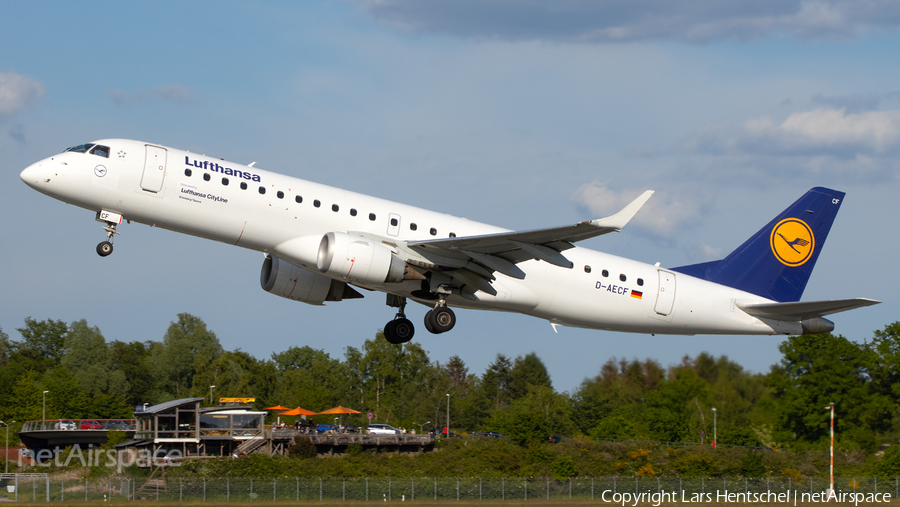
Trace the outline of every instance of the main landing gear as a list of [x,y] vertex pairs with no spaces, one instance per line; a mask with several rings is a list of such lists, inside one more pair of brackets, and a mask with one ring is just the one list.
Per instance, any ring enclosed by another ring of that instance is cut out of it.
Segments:
[[[385,324],[383,332],[386,340],[392,344],[401,344],[410,341],[414,335],[415,330],[411,321],[405,317],[406,298],[393,296],[397,300],[398,312],[394,319]],[[392,295],[388,295],[388,304],[391,304]]]
[[456,318],[454,313],[446,304],[442,299],[434,308],[426,313],[424,320],[424,324],[427,330],[433,334],[440,334],[449,331],[455,326]]
[[120,234],[116,229],[117,225],[121,223],[122,217],[121,215],[105,211],[101,211],[97,213],[96,220],[104,224],[103,228],[107,235],[107,240],[102,242],[97,245],[96,250],[101,257],[105,257],[109,255],[113,252],[113,246],[114,236]]
[[[399,308],[396,317],[384,325],[384,337],[390,344],[400,344],[408,342],[413,338],[415,330],[411,321],[405,317],[405,309],[407,301],[405,297],[396,296],[388,294],[387,299],[387,305]],[[455,326],[456,320],[455,314],[446,304],[445,300],[442,296],[433,309],[427,312],[424,319],[424,325],[431,334],[439,334],[449,331]]]

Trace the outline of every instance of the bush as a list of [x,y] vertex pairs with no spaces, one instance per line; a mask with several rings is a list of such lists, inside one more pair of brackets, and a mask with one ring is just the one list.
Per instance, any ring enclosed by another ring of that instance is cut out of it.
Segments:
[[288,449],[289,457],[300,459],[316,457],[317,453],[316,447],[308,436],[303,435],[295,436]]

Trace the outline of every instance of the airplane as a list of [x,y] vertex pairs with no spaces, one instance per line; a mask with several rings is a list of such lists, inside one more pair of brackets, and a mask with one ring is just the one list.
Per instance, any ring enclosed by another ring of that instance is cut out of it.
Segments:
[[649,189],[612,216],[564,226],[524,231],[513,231],[264,170],[169,147],[132,140],[105,139],[76,146],[26,167],[19,176],[27,185],[51,197],[93,211],[107,236],[95,249],[101,257],[110,255],[122,221],[135,222],[264,252],[260,283],[265,292],[313,305],[364,297],[361,292],[386,292],[386,304],[398,310],[382,331],[392,345],[411,341],[416,329],[405,313],[408,300],[426,306],[424,327],[434,335],[450,331],[457,321],[453,308],[521,313],[549,321],[555,332],[559,326],[653,334],[794,335],[831,332],[835,324],[824,316],[880,303],[868,298],[799,302],[844,197],[844,192],[819,187],[811,189],[724,259],[668,269],[577,246],[578,241],[620,231],[654,193]]

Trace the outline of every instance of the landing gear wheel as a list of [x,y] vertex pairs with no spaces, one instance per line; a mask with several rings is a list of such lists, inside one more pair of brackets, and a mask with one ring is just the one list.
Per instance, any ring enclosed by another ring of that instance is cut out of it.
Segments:
[[430,327],[433,333],[438,334],[449,331],[455,326],[456,320],[454,312],[449,308],[445,306],[439,306],[427,313],[425,318],[429,321],[426,324],[426,328]]
[[384,335],[386,340],[392,344],[400,344],[408,342],[413,338],[415,330],[412,322],[405,318],[398,318],[387,323],[384,328]]
[[113,245],[110,241],[105,241],[98,244],[96,248],[97,253],[102,257],[105,257],[111,254],[113,250]]
[[408,342],[413,338],[415,330],[411,320],[404,318],[393,320],[394,325],[393,330],[400,344]]
[[429,310],[426,314],[424,318],[424,325],[426,329],[429,333],[438,334],[438,333],[434,328],[432,322],[432,310]]

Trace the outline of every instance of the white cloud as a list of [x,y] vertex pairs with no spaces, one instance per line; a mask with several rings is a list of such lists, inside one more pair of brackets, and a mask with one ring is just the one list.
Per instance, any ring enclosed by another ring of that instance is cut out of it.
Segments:
[[198,96],[197,92],[191,88],[175,84],[169,84],[164,86],[142,90],[135,91],[129,94],[120,89],[109,90],[107,93],[116,105],[120,105],[128,103],[145,102],[153,100],[160,100],[175,103],[183,103],[192,101]]
[[847,113],[846,109],[817,108],[809,111],[793,113],[779,124],[769,117],[764,117],[748,120],[736,128],[718,126],[705,129],[683,145],[689,151],[723,154],[780,155],[836,156],[845,159],[883,156],[900,151],[900,110]]
[[40,82],[25,76],[13,73],[0,73],[0,118],[12,116],[17,112],[33,104],[43,98],[45,90],[44,85]]
[[725,2],[718,0],[518,0],[433,0],[426,2],[415,0],[356,0],[376,19],[408,31],[447,33],[457,36],[517,40],[551,40],[577,42],[600,42],[657,39],[669,39],[700,42],[715,40],[747,40],[788,33],[804,38],[845,37],[877,29],[893,31],[900,25],[900,6],[893,0],[736,0]]
[[[663,236],[670,236],[679,226],[697,219],[700,215],[699,199],[687,199],[676,196],[674,190],[667,190],[662,192],[657,191],[632,220],[629,225],[643,228]],[[609,216],[617,212],[638,196],[643,190],[628,190],[619,192],[611,189],[599,180],[584,184],[578,188],[572,197],[573,202],[588,208],[594,218],[601,218]]]

